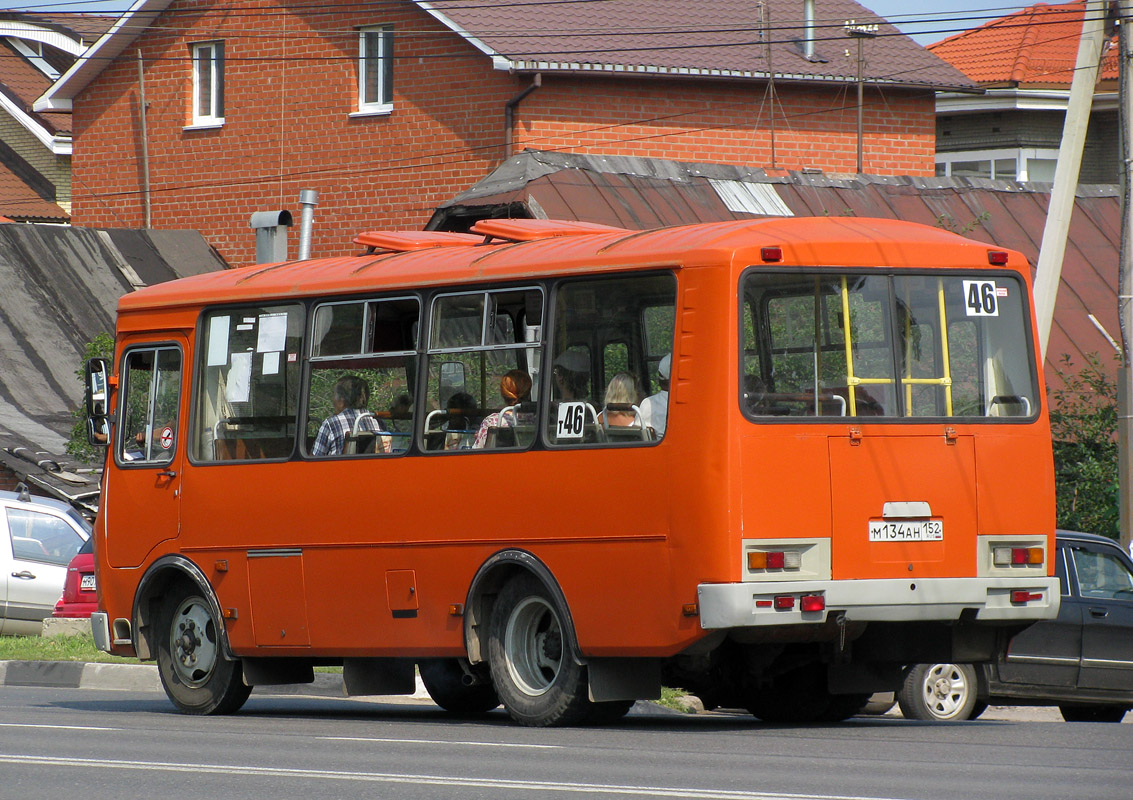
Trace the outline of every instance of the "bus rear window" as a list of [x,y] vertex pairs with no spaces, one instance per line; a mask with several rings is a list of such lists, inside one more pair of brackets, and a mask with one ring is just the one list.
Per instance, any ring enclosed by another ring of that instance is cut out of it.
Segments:
[[1015,276],[959,275],[809,274],[748,271],[741,285],[743,340],[742,408],[751,417],[847,416],[941,418],[1029,417],[1037,410],[1038,398],[1022,285]]

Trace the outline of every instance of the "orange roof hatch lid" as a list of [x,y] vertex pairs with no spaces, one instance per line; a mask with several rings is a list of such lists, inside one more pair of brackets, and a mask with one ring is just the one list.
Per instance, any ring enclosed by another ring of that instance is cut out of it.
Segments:
[[352,240],[354,244],[366,246],[372,252],[379,250],[395,252],[404,252],[441,247],[462,247],[475,246],[483,243],[483,238],[469,234],[434,231],[367,231],[359,234]]
[[490,239],[500,239],[520,242],[557,237],[587,235],[618,232],[631,233],[628,229],[600,224],[570,220],[510,219],[499,218],[478,220],[470,229],[473,233],[481,234]]

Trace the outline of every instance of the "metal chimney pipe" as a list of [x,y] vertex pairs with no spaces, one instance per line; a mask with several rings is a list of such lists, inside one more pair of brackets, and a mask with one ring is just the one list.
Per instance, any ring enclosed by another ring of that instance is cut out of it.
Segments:
[[302,207],[301,214],[301,222],[298,260],[306,260],[310,258],[311,237],[312,233],[314,208],[318,203],[318,194],[316,190],[304,189],[300,193],[299,201]]
[[804,0],[804,55],[809,60],[813,59],[815,55],[815,0]]

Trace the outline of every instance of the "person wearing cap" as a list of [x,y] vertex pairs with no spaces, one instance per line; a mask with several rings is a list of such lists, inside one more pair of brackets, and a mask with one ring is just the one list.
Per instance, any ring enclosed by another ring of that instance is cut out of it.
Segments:
[[584,400],[587,396],[587,386],[589,378],[589,361],[585,354],[576,350],[568,350],[561,353],[553,362],[553,376],[558,398],[567,401]]
[[667,424],[667,411],[668,407],[671,363],[671,354],[666,354],[660,361],[658,365],[658,375],[660,391],[645,398],[639,406],[642,418],[643,424],[653,429],[658,439],[663,437]]

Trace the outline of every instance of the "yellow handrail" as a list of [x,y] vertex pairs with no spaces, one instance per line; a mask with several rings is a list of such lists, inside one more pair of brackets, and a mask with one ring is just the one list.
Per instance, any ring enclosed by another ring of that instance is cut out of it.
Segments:
[[[850,416],[856,416],[856,386],[859,380],[854,376],[853,367],[852,342],[848,287],[846,276],[841,277],[841,296],[844,336],[846,361],[847,383]],[[816,396],[815,401],[817,406],[818,400]]]

